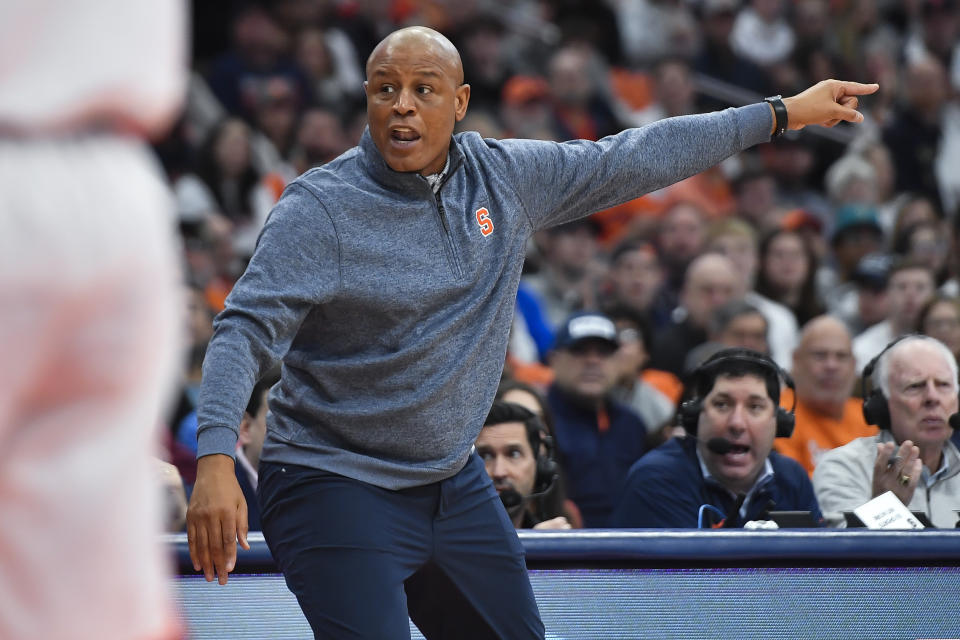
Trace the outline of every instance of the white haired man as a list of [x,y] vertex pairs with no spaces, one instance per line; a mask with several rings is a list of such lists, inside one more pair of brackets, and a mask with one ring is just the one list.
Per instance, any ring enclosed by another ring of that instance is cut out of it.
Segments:
[[909,335],[889,345],[865,369],[865,377],[872,375],[873,390],[864,399],[864,416],[867,421],[880,427],[879,435],[859,438],[825,454],[814,470],[813,484],[825,516],[832,526],[844,526],[843,512],[851,510],[890,490],[911,510],[923,512],[937,528],[953,528],[957,519],[956,509],[960,509],[960,452],[951,441],[951,418],[958,410],[958,368],[952,352],[936,339],[920,335]]

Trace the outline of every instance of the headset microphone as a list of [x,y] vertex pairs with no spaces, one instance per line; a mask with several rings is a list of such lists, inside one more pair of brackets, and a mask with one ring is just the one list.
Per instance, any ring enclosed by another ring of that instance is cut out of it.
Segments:
[[710,440],[703,441],[693,435],[687,434],[684,438],[689,438],[698,442],[703,442],[708,450],[713,453],[719,455],[723,455],[733,450],[734,443],[722,437],[715,437],[708,439]]
[[557,476],[552,476],[549,483],[543,490],[533,492],[525,496],[511,487],[498,490],[501,501],[507,510],[514,508],[525,502],[545,496],[552,492],[556,484]]
[[726,439],[721,437],[714,437],[705,442],[706,448],[713,453],[720,455],[723,455],[730,452],[733,448],[733,443]]
[[508,512],[512,509],[522,504],[525,498],[516,490],[510,488],[506,488],[499,491],[499,496],[505,508]]

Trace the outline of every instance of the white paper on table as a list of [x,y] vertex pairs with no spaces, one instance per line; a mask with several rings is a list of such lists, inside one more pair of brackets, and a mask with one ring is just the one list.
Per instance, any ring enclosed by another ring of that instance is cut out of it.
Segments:
[[921,529],[925,528],[893,492],[888,491],[853,510],[868,529]]

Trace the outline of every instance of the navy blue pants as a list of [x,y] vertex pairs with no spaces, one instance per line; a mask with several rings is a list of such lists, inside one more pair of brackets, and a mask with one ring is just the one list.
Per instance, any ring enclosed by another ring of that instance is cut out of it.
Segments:
[[527,573],[523,548],[480,459],[475,453],[459,473],[438,483],[396,491],[387,490],[335,474],[299,466],[260,463],[258,493],[264,535],[271,552],[317,638],[409,640],[408,614],[428,640],[445,638],[538,639],[545,636]]

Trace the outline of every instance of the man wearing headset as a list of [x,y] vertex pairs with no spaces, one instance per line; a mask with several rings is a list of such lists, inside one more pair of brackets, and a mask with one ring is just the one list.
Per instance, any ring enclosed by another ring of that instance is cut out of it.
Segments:
[[746,348],[731,348],[720,351],[707,360],[690,375],[694,397],[681,405],[679,420],[689,436],[670,440],[638,461],[630,470],[622,497],[613,517],[613,525],[618,527],[647,528],[742,527],[747,522],[767,519],[770,511],[808,511],[815,522],[822,522],[822,516],[807,473],[798,463],[772,450],[774,437],[788,437],[793,427],[793,414],[779,407],[781,380],[792,387],[791,379],[769,357]]
[[877,425],[881,430],[877,436],[862,437],[826,453],[813,472],[813,484],[830,526],[845,526],[843,511],[849,511],[890,490],[911,510],[921,512],[938,528],[953,528],[958,520],[955,511],[960,509],[960,452],[950,440],[958,409],[958,370],[956,361],[948,348],[934,338],[921,335],[909,335],[889,345],[864,368],[864,385],[868,377],[873,388],[865,396],[863,411],[866,422]]
[[513,523],[516,528],[551,529],[570,529],[571,525],[565,517],[559,514],[541,513],[534,505],[537,497],[546,495],[556,487],[558,468],[552,457],[553,446],[540,419],[529,410],[519,405],[497,400],[493,404],[476,443],[476,450],[484,461],[485,467]]

